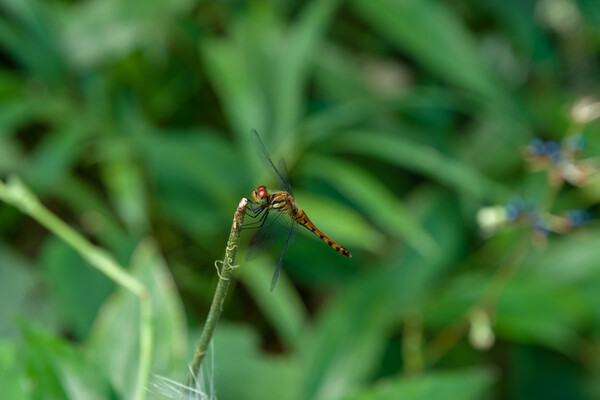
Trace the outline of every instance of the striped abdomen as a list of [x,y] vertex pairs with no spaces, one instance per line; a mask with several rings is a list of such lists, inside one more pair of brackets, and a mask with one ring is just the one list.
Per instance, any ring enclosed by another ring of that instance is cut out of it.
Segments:
[[291,216],[293,219],[311,231],[332,248],[339,253],[344,256],[348,257],[352,257],[348,249],[345,248],[327,236],[316,227],[310,220],[306,214],[302,209],[297,208],[295,214]]

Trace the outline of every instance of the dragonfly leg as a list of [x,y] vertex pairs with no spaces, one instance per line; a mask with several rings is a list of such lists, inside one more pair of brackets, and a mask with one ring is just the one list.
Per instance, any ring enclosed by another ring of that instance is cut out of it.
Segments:
[[259,205],[255,205],[255,207],[249,206],[249,210],[248,208],[245,212],[247,216],[248,215],[253,218],[256,218],[257,216],[268,208],[267,206]]
[[243,225],[241,229],[243,230],[246,229],[256,229],[261,228],[264,224],[266,220],[266,218],[268,214],[268,208],[263,208],[260,210],[254,215],[250,216],[254,217],[258,216],[262,211],[263,213],[258,221],[253,222],[249,223]]
[[253,207],[252,203],[248,203],[248,207],[246,210],[246,215],[248,215],[253,218],[257,217],[260,213],[264,211],[266,207],[256,204],[254,204],[257,207]]

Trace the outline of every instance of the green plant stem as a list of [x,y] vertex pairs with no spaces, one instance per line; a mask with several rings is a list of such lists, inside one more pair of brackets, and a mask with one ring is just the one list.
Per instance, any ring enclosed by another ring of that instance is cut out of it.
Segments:
[[248,200],[244,197],[240,202],[235,214],[224,258],[219,273],[219,278],[217,286],[209,312],[193,360],[189,377],[187,382],[188,386],[192,384],[200,371],[201,364],[206,354],[215,329],[221,314],[229,286],[237,252],[241,235],[242,227]]
[[81,235],[46,208],[39,200],[22,182],[18,177],[10,176],[6,184],[0,180],[0,199],[16,207],[33,218],[72,247],[86,260],[94,267],[121,286],[128,290],[138,297],[140,302],[140,330],[139,367],[136,382],[134,399],[141,400],[146,398],[146,387],[149,379],[152,353],[153,334],[152,315],[153,314],[151,300],[147,288],[124,269],[116,261],[107,251],[90,243]]
[[508,286],[514,275],[528,254],[530,246],[529,242],[521,240],[515,246],[514,250],[508,252],[510,255],[507,260],[501,263],[499,267],[489,283],[489,288],[485,290],[483,296],[459,318],[440,332],[429,344],[428,358],[428,365],[432,365],[436,362],[454,346],[459,342],[464,335],[468,333],[470,324],[469,313],[473,308],[480,308],[491,312],[496,306],[504,289]]
[[153,348],[154,337],[153,320],[153,313],[151,297],[148,294],[147,290],[144,290],[145,295],[139,296],[140,304],[140,322],[139,333],[140,337],[139,350],[140,354],[139,361],[139,366],[135,388],[134,399],[142,400],[146,398],[148,380],[151,372],[151,367]]
[[405,373],[415,375],[421,373],[424,368],[424,360],[422,348],[423,342],[423,325],[421,313],[417,309],[408,312],[405,321],[402,345],[403,366]]

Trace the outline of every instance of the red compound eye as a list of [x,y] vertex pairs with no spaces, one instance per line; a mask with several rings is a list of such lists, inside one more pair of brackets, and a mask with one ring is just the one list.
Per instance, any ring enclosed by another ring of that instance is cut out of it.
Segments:
[[267,194],[266,186],[260,186],[256,189],[257,197],[258,197],[262,199],[266,198]]

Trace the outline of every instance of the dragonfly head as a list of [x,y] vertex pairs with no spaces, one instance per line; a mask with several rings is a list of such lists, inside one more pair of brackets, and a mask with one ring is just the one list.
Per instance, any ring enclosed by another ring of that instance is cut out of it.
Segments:
[[262,206],[266,206],[267,204],[267,198],[268,194],[266,186],[259,186],[258,188],[253,191],[252,195],[255,203],[256,203]]

